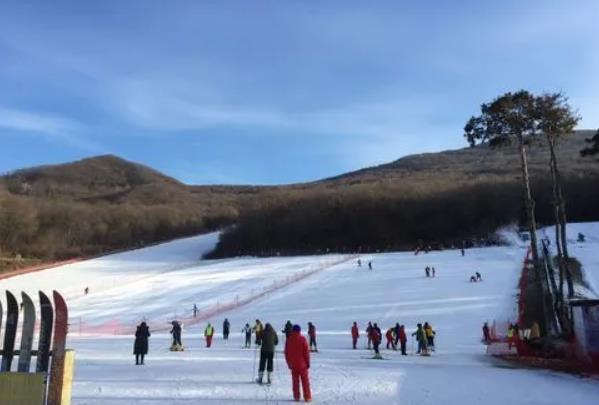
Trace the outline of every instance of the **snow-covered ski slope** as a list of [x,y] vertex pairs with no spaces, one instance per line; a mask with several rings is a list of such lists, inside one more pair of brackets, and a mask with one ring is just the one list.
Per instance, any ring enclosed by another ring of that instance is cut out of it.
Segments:
[[[65,292],[72,312],[69,346],[78,350],[73,402],[77,404],[249,404],[288,402],[291,398],[290,377],[282,355],[283,337],[275,361],[274,384],[268,388],[252,384],[256,350],[242,349],[241,327],[259,318],[280,330],[287,318],[306,329],[308,320],[316,324],[320,352],[312,355],[311,377],[314,402],[334,404],[502,404],[596,404],[599,397],[599,382],[554,372],[512,368],[485,355],[485,347],[480,344],[481,326],[485,320],[514,318],[516,286],[525,250],[518,246],[466,250],[466,257],[453,250],[416,255],[409,253],[390,253],[362,256],[363,267],[358,267],[354,256],[334,255],[261,259],[244,258],[215,261],[199,261],[200,254],[215,242],[215,234],[177,241],[151,248],[121,254],[1,281],[0,288],[36,290],[57,288]],[[201,334],[206,322],[185,325],[183,336],[184,353],[168,352],[170,336],[163,332],[154,333],[150,340],[150,353],[143,367],[133,365],[132,337],[112,334],[79,336],[77,325],[79,318],[86,324],[102,324],[114,318],[127,326],[148,318],[151,330],[161,330],[172,316],[189,316],[194,302],[200,309],[217,302],[228,302],[234,297],[252,296],[276,284],[282,285],[307,272],[315,272],[310,276],[277,289],[245,305],[210,318],[218,333],[211,349],[205,348]],[[415,356],[409,341],[407,358],[383,348],[382,352],[387,361],[371,360],[363,330],[370,319],[384,330],[399,321],[411,332],[417,322],[429,321],[437,331],[437,351],[429,358]],[[599,225],[588,225],[586,253],[599,252]],[[357,321],[362,331],[358,350],[352,350],[349,330],[353,321]],[[220,332],[225,315],[231,321],[232,333],[229,342],[223,342]],[[436,267],[437,275],[434,279],[423,276],[426,265]],[[469,283],[468,278],[476,271],[482,272],[483,283]],[[81,294],[86,285],[91,289],[88,297]],[[374,263],[372,272],[365,265],[370,259]]]

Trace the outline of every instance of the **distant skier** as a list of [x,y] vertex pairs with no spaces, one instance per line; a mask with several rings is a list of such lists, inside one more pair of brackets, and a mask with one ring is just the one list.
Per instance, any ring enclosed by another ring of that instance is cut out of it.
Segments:
[[193,307],[193,317],[196,318],[197,316],[198,308],[196,304],[194,304]]
[[206,347],[210,349],[211,345],[214,333],[214,327],[209,323],[208,323],[204,331],[204,335],[206,342]]
[[482,328],[483,334],[483,338],[485,343],[490,343],[491,340],[490,335],[490,330],[487,322],[485,322]]
[[245,337],[245,343],[244,347],[246,348],[250,348],[251,346],[251,341],[252,329],[249,324],[250,323],[246,323],[245,327],[242,329],[242,333],[244,333]]
[[434,340],[436,333],[428,322],[425,322],[425,323],[423,328],[426,336],[427,342],[427,348],[431,350],[431,351],[435,351],[435,347]]
[[293,326],[290,320],[288,320],[285,325],[282,331],[285,335],[286,339],[291,334],[293,330]]
[[508,349],[511,350],[511,348],[514,344],[515,346],[515,337],[517,333],[515,328],[513,324],[510,324],[507,331],[507,335]]
[[357,342],[359,338],[359,330],[358,326],[356,322],[354,322],[352,327],[351,330],[352,340],[352,344],[354,351],[357,347]]
[[430,277],[430,268],[431,267],[427,266],[425,268],[425,275],[427,278]]
[[382,358],[379,351],[379,346],[382,341],[382,333],[380,329],[377,324],[378,323],[374,323],[371,333],[372,335],[372,343],[375,354],[374,353],[374,358],[378,359]]
[[358,267],[361,267],[362,265],[361,259],[358,259],[357,261]]
[[223,323],[223,339],[227,341],[230,333],[230,324],[227,318],[226,317]]
[[394,343],[396,347],[397,347],[399,339],[400,324],[399,323],[395,323],[397,324],[393,327],[394,337]]
[[585,235],[579,232],[577,236],[577,242],[582,243],[583,243],[587,240],[586,239]]
[[482,277],[480,273],[479,272],[475,272],[476,277],[476,281],[482,281]]
[[415,336],[418,344],[417,353],[423,355],[427,355],[427,343],[426,334],[422,326],[422,324],[418,323],[417,325],[417,329],[413,334],[412,332],[412,336]]
[[308,326],[309,344],[310,351],[317,352],[318,352],[316,340],[316,330],[314,325],[310,322],[308,322]]
[[436,276],[436,272],[435,267],[432,267],[432,277],[435,278]]
[[465,241],[462,241],[461,250],[461,255],[464,256],[465,256],[465,245],[466,245]]
[[145,322],[141,322],[137,327],[135,334],[134,348],[134,352],[136,361],[135,365],[144,365],[144,358],[148,351],[148,340],[151,335],[148,327]]
[[473,274],[470,278],[470,282],[472,283],[475,282],[473,283],[477,282],[477,280],[475,276]]
[[388,349],[397,350],[395,344],[395,335],[394,328],[389,328],[386,332],[385,336],[386,338],[386,348]]
[[259,319],[256,319],[256,322],[253,328],[253,330],[255,334],[255,344],[258,346],[262,345],[261,344],[262,335],[263,329],[263,325]]
[[275,346],[278,345],[278,336],[270,323],[266,323],[262,335],[262,342],[260,352],[259,370],[257,382],[262,385],[265,367],[267,371],[267,384],[271,384],[271,375],[273,371],[273,362],[275,350]]
[[293,325],[293,332],[286,341],[285,350],[285,358],[292,375],[292,380],[293,396],[295,401],[300,401],[300,380],[302,387],[303,395],[306,402],[312,401],[308,371],[310,367],[310,353],[307,341],[301,334],[301,329],[299,325]]
[[181,325],[178,321],[174,320],[171,322],[172,328],[170,332],[171,333],[173,338],[173,342],[171,347],[171,351],[181,351],[183,348],[181,339],[182,329]]
[[84,292],[84,294],[86,297],[89,293],[89,287],[85,287]]
[[400,325],[399,332],[399,339],[401,351],[402,356],[403,355],[407,355],[406,348],[407,338],[404,325]]
[[368,265],[369,270],[372,270],[373,269],[372,265],[372,261],[370,261],[369,260]]
[[373,327],[371,322],[368,322],[368,325],[366,329],[367,341],[367,347],[369,351],[371,349],[372,337],[372,331]]

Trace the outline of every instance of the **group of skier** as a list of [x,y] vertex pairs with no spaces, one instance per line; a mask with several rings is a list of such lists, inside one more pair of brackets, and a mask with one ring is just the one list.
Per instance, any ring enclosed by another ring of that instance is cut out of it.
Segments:
[[470,277],[470,282],[478,282],[482,281],[482,275],[477,271],[475,274]]
[[435,276],[436,278],[436,272],[435,267],[431,267],[427,266],[425,268],[425,274],[427,278],[430,277],[434,278]]

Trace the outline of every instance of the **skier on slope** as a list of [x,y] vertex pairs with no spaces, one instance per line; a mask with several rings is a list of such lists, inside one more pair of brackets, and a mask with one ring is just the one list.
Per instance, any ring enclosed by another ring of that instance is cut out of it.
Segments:
[[371,349],[372,337],[372,331],[373,327],[371,322],[368,322],[368,325],[366,329],[367,339],[367,347],[369,351]]
[[293,329],[293,325],[290,320],[288,320],[285,325],[282,331],[283,334],[284,332],[286,339],[291,334]]
[[173,338],[173,342],[171,347],[171,351],[179,351],[183,350],[182,342],[181,339],[182,329],[181,324],[176,320],[171,321],[172,328],[170,332],[171,333]]
[[395,341],[395,335],[394,328],[388,328],[385,335],[386,339],[386,348],[389,349],[396,350]]
[[316,331],[315,326],[311,323],[313,322],[308,322],[308,326],[309,344],[310,350],[314,352],[318,352],[316,340]]
[[368,265],[369,270],[372,270],[373,269],[372,265],[372,261],[370,261],[369,260]]
[[259,346],[261,345],[262,333],[264,328],[263,325],[259,319],[256,319],[256,322],[253,328],[253,330],[255,334],[255,343],[258,347]]
[[397,324],[393,327],[394,331],[394,342],[396,349],[399,341],[399,337],[400,325],[399,323],[395,323]]
[[413,334],[412,332],[412,336],[415,336],[418,344],[417,354],[426,355],[428,354],[427,349],[427,343],[426,334],[423,328],[421,323],[417,323],[417,329]]
[[273,363],[275,350],[275,346],[278,345],[278,337],[274,329],[270,323],[266,323],[262,335],[262,342],[260,351],[259,372],[257,382],[262,385],[265,367],[267,371],[267,384],[271,384],[271,375],[273,371]]
[[407,337],[405,332],[405,328],[404,325],[400,325],[399,331],[398,336],[399,334],[399,339],[401,350],[401,354],[405,356],[406,354],[407,356],[406,347]]
[[378,359],[382,358],[379,351],[379,346],[382,341],[382,333],[380,329],[377,324],[378,323],[374,323],[374,324],[371,331],[372,338],[371,336],[373,348],[375,353],[374,358]]
[[151,335],[148,327],[145,322],[141,322],[137,327],[135,335],[134,348],[134,352],[136,361],[135,365],[144,365],[144,358],[148,351],[148,340]]
[[211,347],[212,340],[214,333],[214,327],[209,323],[208,323],[204,331],[204,335],[206,342],[206,347],[209,348]]
[[425,323],[423,327],[426,337],[427,341],[427,348],[431,350],[431,351],[435,351],[435,349],[434,338],[436,333],[428,322],[425,322]]
[[293,396],[295,401],[300,401],[300,380],[302,387],[303,395],[306,402],[312,401],[308,371],[310,367],[310,353],[307,341],[301,334],[301,329],[299,325],[294,325],[292,333],[286,341],[285,350],[285,358],[292,375],[292,380]]
[[354,322],[352,328],[351,327],[352,342],[353,348],[355,351],[357,344],[357,343],[359,336],[359,330],[358,326],[356,322]]
[[230,324],[227,318],[226,317],[223,323],[223,338],[224,340],[228,340],[229,335],[230,331]]
[[482,281],[482,277],[480,273],[478,271],[476,272],[475,273],[476,277],[476,281]]
[[249,324],[250,323],[246,323],[245,327],[242,329],[242,333],[244,333],[245,337],[245,343],[244,347],[246,348],[250,348],[251,346],[251,341],[252,329]]
[[488,344],[491,340],[490,335],[490,330],[488,324],[488,322],[485,322],[482,328],[483,334],[483,338],[484,342]]

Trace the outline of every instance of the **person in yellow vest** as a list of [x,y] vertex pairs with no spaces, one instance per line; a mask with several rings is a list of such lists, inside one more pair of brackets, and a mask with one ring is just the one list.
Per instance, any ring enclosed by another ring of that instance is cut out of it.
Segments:
[[507,330],[507,336],[508,348],[510,351],[513,344],[514,346],[514,341],[515,329],[513,325],[511,324],[510,324]]
[[262,340],[262,333],[264,329],[263,325],[259,319],[256,319],[256,322],[254,328],[253,326],[253,330],[255,334],[255,344],[260,347]]
[[214,328],[209,322],[204,331],[204,336],[206,340],[206,347],[210,348],[211,346],[212,340],[214,333]]
[[427,346],[431,351],[435,351],[434,338],[436,333],[428,322],[425,322],[424,326],[423,328],[426,336],[427,342]]

